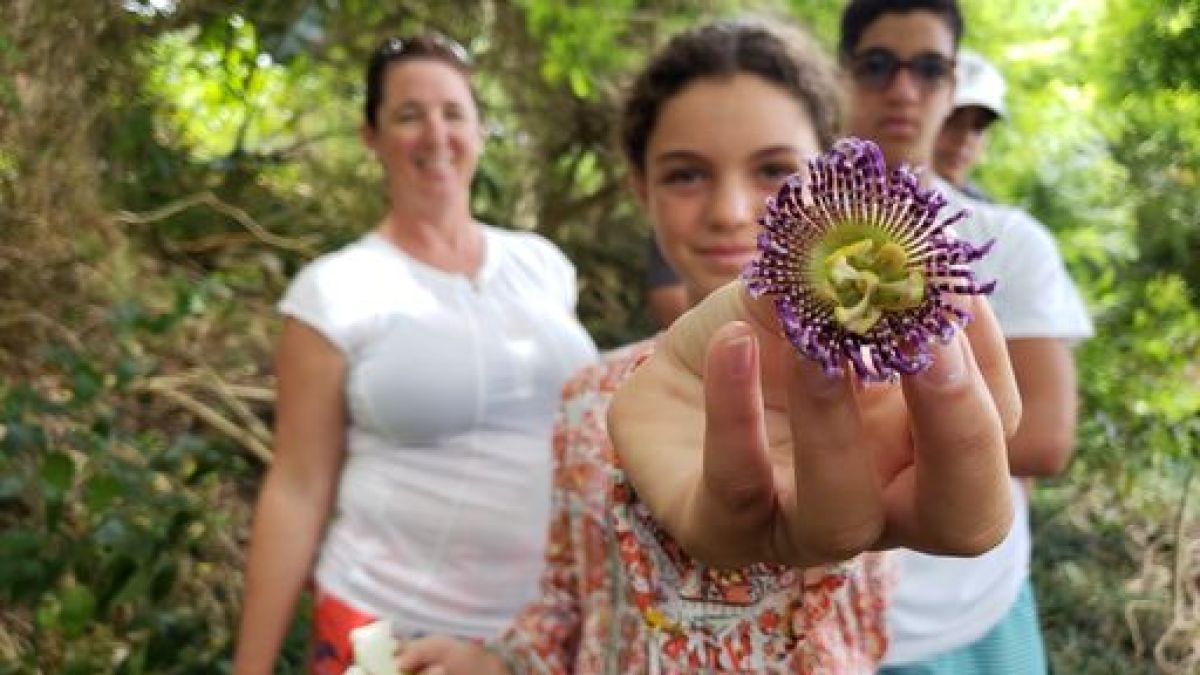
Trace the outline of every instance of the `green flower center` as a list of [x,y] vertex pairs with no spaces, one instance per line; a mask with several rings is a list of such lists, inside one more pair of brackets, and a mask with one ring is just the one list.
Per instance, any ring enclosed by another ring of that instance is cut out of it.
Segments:
[[868,333],[887,311],[899,311],[920,306],[925,296],[925,277],[921,270],[908,267],[909,255],[903,246],[875,227],[849,225],[831,233],[814,248],[810,263],[810,274],[818,295],[833,305],[833,317],[849,331],[861,335]]

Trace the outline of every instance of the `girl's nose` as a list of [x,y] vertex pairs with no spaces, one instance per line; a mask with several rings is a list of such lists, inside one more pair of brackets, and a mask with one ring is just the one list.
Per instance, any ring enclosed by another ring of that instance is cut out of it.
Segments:
[[730,230],[738,229],[754,222],[759,200],[757,192],[740,180],[730,179],[718,182],[710,207],[710,221],[713,228]]

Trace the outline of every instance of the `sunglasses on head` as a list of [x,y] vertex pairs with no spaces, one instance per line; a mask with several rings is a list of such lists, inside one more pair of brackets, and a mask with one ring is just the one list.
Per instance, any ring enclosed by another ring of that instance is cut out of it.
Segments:
[[908,69],[916,83],[925,91],[932,91],[953,78],[955,64],[953,60],[940,54],[931,52],[919,54],[911,59],[904,60],[888,50],[875,48],[866,50],[851,57],[850,70],[852,77],[860,84],[874,90],[884,90],[890,87],[901,69]]
[[429,32],[418,35],[405,37],[390,37],[384,40],[377,49],[377,55],[386,59],[398,58],[408,56],[436,56],[446,58],[466,67],[471,67],[471,57],[465,48],[454,40],[440,33],[434,32]]

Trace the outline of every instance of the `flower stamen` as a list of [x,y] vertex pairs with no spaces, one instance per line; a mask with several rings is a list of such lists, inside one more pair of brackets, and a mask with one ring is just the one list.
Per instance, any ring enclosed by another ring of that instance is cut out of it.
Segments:
[[827,375],[837,376],[848,362],[863,380],[894,379],[898,374],[919,372],[931,363],[929,345],[933,340],[948,341],[957,327],[970,320],[970,314],[948,302],[947,294],[990,294],[995,282],[979,284],[969,266],[988,252],[991,242],[977,248],[957,238],[950,226],[967,215],[963,210],[941,220],[938,213],[949,202],[938,191],[921,189],[915,173],[905,165],[888,174],[880,150],[870,141],[848,139],[838,142],[831,151],[809,162],[807,174],[792,176],[768,203],[759,240],[760,256],[742,273],[753,296],[773,295],[782,328],[799,352],[821,363]]
[[859,335],[866,335],[883,315],[883,311],[898,311],[919,306],[924,296],[924,274],[918,269],[909,269],[908,255],[903,247],[892,241],[885,241],[881,244],[876,239],[865,237],[838,248],[824,259],[822,268],[818,273],[824,276],[815,284],[821,297],[833,304],[833,317],[848,330]]

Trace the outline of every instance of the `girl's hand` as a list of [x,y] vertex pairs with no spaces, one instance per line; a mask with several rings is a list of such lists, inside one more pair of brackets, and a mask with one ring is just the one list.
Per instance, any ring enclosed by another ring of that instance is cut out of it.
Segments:
[[807,566],[847,559],[865,550],[900,546],[943,555],[978,555],[997,545],[1007,534],[1012,521],[1006,442],[1020,418],[1020,400],[1003,338],[987,303],[976,296],[964,300],[976,319],[947,345],[934,347],[935,363],[926,371],[891,385],[861,385],[850,376],[831,380],[813,363],[797,355],[780,330],[769,299],[752,300],[738,280],[721,288],[674,323],[653,356],[636,371],[614,398],[609,414],[609,433],[628,477],[656,519],[692,556],[717,567],[734,567],[762,561]]

